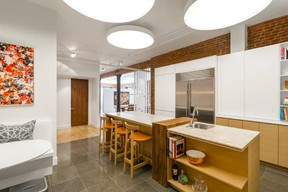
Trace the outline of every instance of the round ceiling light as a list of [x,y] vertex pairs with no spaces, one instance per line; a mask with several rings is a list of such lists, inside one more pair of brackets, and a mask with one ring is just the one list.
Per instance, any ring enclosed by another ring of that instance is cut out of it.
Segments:
[[115,23],[120,23],[133,21],[138,19],[142,17],[151,10],[154,4],[155,0],[63,0],[66,4],[80,13],[88,17],[101,21]]
[[270,4],[272,0],[211,0],[189,0],[186,6],[186,12],[184,16],[184,21],[186,25],[194,29],[201,30],[211,30],[223,28],[234,25],[241,22],[246,20],[254,16],[266,8]]
[[131,25],[123,25],[125,26],[120,26],[110,29],[107,36],[107,41],[111,44],[117,47],[127,49],[140,49],[145,48],[151,46],[154,42],[153,33],[149,30],[145,28],[137,26]]

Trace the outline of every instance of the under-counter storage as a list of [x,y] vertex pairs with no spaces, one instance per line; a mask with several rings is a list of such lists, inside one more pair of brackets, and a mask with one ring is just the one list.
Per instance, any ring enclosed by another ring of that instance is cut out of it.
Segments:
[[[174,135],[179,135],[185,138],[186,150],[195,149],[204,152],[206,155],[204,162],[202,164],[196,165],[190,164],[187,159],[186,155],[178,158],[174,160],[167,157],[167,178],[169,183],[175,188],[180,191],[193,191],[192,188],[193,178],[197,175],[201,174],[204,178],[207,184],[209,192],[237,192],[241,191],[252,192],[258,191],[259,185],[259,134],[242,150],[215,143],[197,138],[191,135],[191,136],[177,132],[174,128],[168,130],[168,137]],[[179,171],[184,169],[184,173],[188,176],[189,181],[187,185],[183,185],[172,179],[172,166],[175,161],[179,168]]]
[[278,125],[260,123],[260,134],[261,132],[260,139],[260,160],[270,163],[278,165]]
[[279,165],[284,167],[288,168],[288,149],[288,126],[279,126]]

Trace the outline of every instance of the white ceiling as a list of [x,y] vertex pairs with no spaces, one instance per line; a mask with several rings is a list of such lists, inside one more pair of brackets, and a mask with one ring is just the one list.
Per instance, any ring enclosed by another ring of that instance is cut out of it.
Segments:
[[[147,28],[154,33],[155,41],[151,47],[139,50],[126,50],[115,47],[109,44],[106,39],[106,33],[113,27],[121,25],[121,24],[106,23],[89,18],[75,11],[64,3],[62,0],[28,0],[54,10],[58,13],[57,22],[57,50],[58,60],[68,62],[71,58],[69,56],[70,50],[75,50],[77,53],[77,57],[72,59],[81,61],[98,64],[103,63],[118,66],[118,61],[123,61],[123,66],[127,66],[148,60],[153,57],[174,50],[211,38],[230,32],[230,28],[208,31],[197,31],[187,27],[184,23],[183,18],[184,13],[183,11],[186,4],[187,0],[156,0],[154,5],[150,12],[143,17],[135,21],[124,24],[140,25]],[[248,26],[267,20],[288,14],[288,4],[287,0],[273,0],[271,4],[263,11],[254,17],[242,23]],[[106,68],[105,73],[115,69],[114,67]]]

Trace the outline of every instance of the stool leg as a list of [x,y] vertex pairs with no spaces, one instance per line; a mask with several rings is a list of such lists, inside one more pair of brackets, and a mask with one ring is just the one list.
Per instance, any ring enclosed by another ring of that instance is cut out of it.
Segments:
[[114,144],[115,142],[115,147],[114,160],[114,165],[118,164],[117,163],[117,148],[118,150],[117,145],[118,141],[117,140],[117,134],[115,129],[115,139]]
[[127,152],[127,147],[128,141],[127,137],[125,141],[124,152],[124,161],[123,172],[126,172],[126,166]]
[[112,140],[113,136],[113,128],[111,129],[110,140],[110,148],[109,159],[111,162],[112,156],[112,151],[113,147],[112,149],[113,144]]
[[102,136],[102,156],[104,156],[105,142],[107,142],[103,140],[105,139],[104,136],[106,134],[106,130],[105,129],[101,130],[103,131]]
[[99,140],[100,138],[99,143],[99,150],[100,152],[101,144],[101,133],[102,127],[101,129],[101,124],[100,122],[100,127]]
[[131,159],[130,170],[131,168],[130,173],[130,178],[133,179],[134,177],[134,145],[133,147],[134,144],[132,139],[131,141],[131,146],[130,151],[131,149],[131,153],[130,157],[131,155]]

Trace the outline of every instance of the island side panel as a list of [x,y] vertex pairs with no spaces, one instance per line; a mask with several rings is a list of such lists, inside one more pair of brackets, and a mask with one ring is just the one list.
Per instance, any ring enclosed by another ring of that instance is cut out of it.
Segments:
[[163,186],[168,188],[169,184],[167,181],[167,144],[166,146],[167,138],[167,129],[181,125],[186,124],[190,122],[190,118],[184,117],[180,117],[182,118],[178,118],[170,120],[158,122],[153,123],[152,128],[152,139],[153,137],[152,146],[153,146],[152,151],[152,178]]
[[255,138],[254,138],[248,146],[248,192],[260,191],[259,190],[259,184],[260,186],[259,180],[260,162],[260,135],[259,135]]

